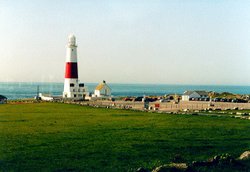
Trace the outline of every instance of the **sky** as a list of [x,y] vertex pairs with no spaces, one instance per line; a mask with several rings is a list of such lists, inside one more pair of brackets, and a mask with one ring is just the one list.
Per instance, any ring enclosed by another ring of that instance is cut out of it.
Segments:
[[143,0],[139,1],[129,0],[44,0],[40,1],[32,0],[0,0],[0,82],[64,82],[67,37],[71,33],[75,34],[78,47],[78,70],[80,82],[97,83],[105,80],[109,83],[134,83],[167,84],[222,85],[250,85],[250,1],[210,0]]

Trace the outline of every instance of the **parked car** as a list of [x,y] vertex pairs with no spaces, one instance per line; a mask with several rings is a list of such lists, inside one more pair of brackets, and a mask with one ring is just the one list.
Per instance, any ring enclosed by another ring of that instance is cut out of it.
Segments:
[[220,102],[227,102],[227,99],[226,98],[222,98],[221,97]]
[[133,100],[136,101],[142,101],[143,97],[137,97]]
[[133,101],[133,98],[127,97],[123,99],[125,100],[123,101]]
[[170,100],[168,99],[161,99],[158,101],[163,102],[170,102]]
[[145,98],[145,102],[153,102],[157,100],[157,98]]
[[210,101],[210,98],[205,98],[204,102],[205,101]]
[[221,100],[221,98],[214,98],[213,101],[216,102],[220,102]]
[[169,100],[174,100],[174,97],[173,96],[169,96]]
[[242,99],[238,99],[238,102],[241,103],[247,103],[247,101]]
[[233,101],[231,102],[236,103],[247,103],[247,101],[242,99],[235,99],[237,98],[231,100]]

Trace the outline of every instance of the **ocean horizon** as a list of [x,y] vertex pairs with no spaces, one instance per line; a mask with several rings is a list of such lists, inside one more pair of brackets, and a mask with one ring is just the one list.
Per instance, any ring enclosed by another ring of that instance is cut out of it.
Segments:
[[[222,85],[188,85],[166,84],[136,84],[132,83],[128,84],[120,83],[108,83],[112,90],[112,95],[116,97],[127,96],[140,96],[147,95],[145,96],[153,95],[157,96],[161,95],[170,94],[181,94],[187,90],[198,90],[213,91],[221,93],[222,92],[228,92],[236,94],[250,94],[250,86]],[[13,99],[32,98],[37,95],[37,88],[39,85],[39,92],[43,93],[47,93],[55,96],[62,95],[64,83],[54,82],[56,83],[50,82],[0,82],[0,95],[4,95],[9,99]],[[87,87],[89,92],[94,92],[94,88],[96,87],[98,83],[84,83]]]

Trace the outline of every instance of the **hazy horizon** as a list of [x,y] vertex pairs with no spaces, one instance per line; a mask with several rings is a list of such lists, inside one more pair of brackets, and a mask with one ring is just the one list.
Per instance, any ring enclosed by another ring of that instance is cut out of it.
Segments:
[[0,62],[0,82],[49,82],[64,83],[64,75],[67,37],[71,33],[75,34],[78,47],[78,61],[79,81],[86,83],[98,83],[105,79],[108,83],[188,85],[229,85],[250,86],[250,1],[197,1],[193,0],[187,1],[164,1],[160,0],[126,1],[105,0],[81,1],[58,0],[50,1],[15,0],[9,1],[0,0]]
[[[115,82],[109,82],[108,85],[110,84],[133,85],[160,85],[177,86],[229,86],[250,87],[250,85],[244,85],[228,84],[184,84],[186,83],[180,84],[175,84],[159,83],[142,83],[144,82],[139,83],[133,82],[135,83],[123,82],[119,82],[121,83]],[[0,81],[0,83],[18,83],[16,84],[21,83],[19,84],[23,83],[26,84],[24,83],[34,84],[34,85],[38,83],[45,84],[64,84],[64,81],[59,82],[47,81],[41,81],[43,82],[35,81]],[[88,85],[88,84],[92,84],[99,85],[97,84],[102,83],[102,81],[100,82],[83,82]],[[80,83],[82,83],[81,80]]]

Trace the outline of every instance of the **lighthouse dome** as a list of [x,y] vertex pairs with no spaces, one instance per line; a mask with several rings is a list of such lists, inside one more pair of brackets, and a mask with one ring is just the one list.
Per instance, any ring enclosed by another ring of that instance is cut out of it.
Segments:
[[71,34],[68,36],[68,43],[71,45],[75,45],[76,43],[76,39],[75,35]]

